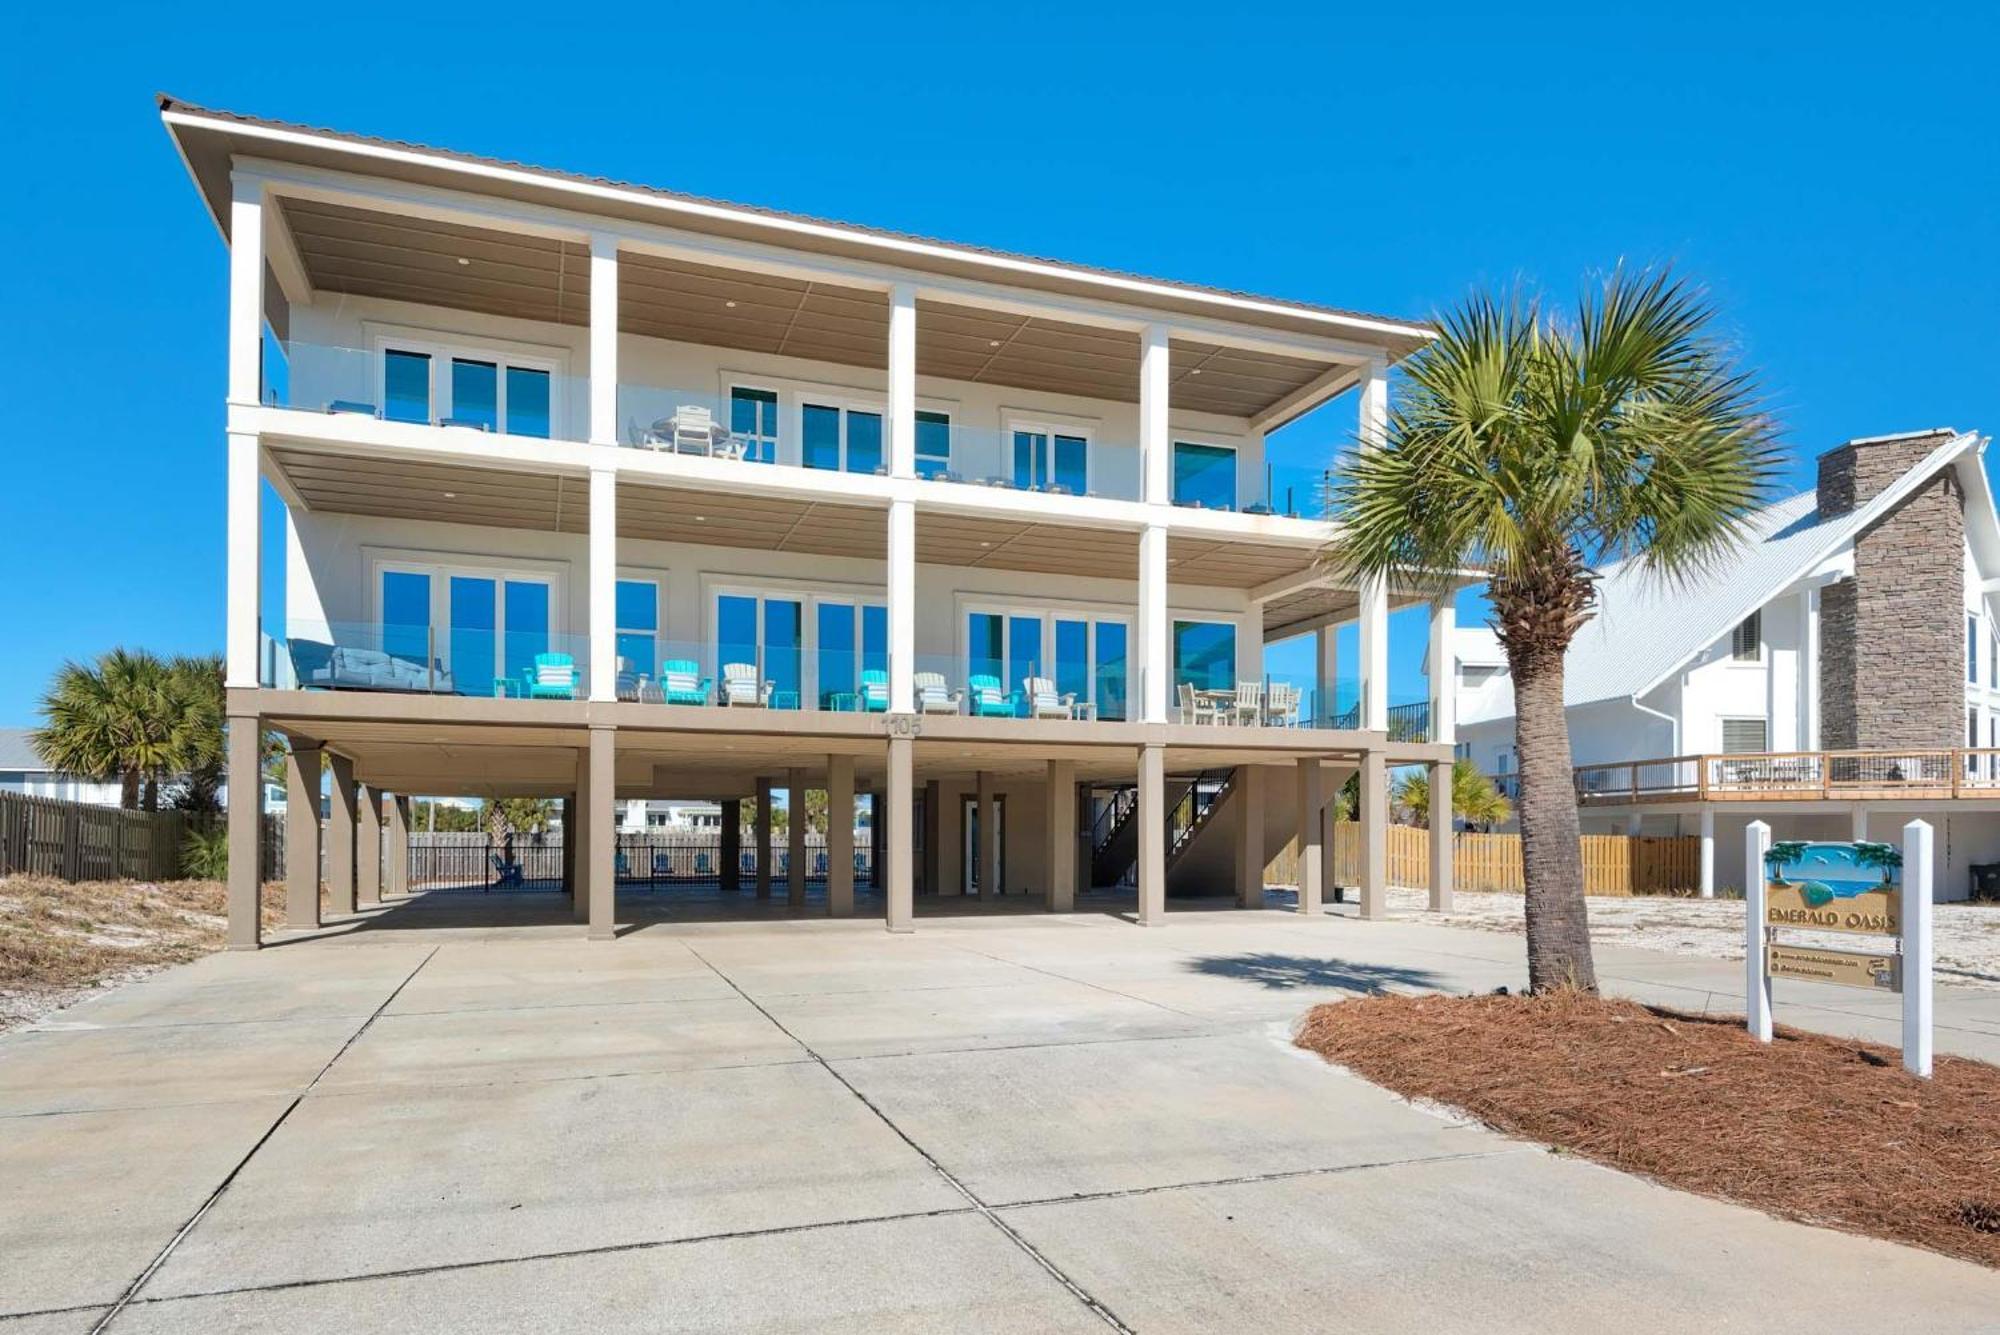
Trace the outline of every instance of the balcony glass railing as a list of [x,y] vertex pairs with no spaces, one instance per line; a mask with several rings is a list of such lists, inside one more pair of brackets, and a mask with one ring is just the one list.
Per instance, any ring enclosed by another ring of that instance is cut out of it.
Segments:
[[1308,519],[1323,519],[1328,513],[1330,484],[1328,472],[1324,468],[1277,464],[1266,465],[1261,479],[1253,479],[1244,484],[1244,512]]
[[439,349],[418,351],[396,347],[362,349],[291,340],[265,343],[261,402],[270,406],[543,439],[583,440],[587,433],[587,381],[582,377],[567,375],[541,365],[512,364],[498,358]]
[[588,638],[544,632],[497,631],[490,627],[457,626],[437,627],[333,622],[295,624],[287,637],[266,639],[261,674],[262,684],[281,689],[334,690],[525,699],[583,699],[587,694]]

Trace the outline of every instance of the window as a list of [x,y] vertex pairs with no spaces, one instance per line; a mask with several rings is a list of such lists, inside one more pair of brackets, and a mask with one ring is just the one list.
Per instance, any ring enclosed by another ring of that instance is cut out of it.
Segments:
[[1021,692],[1026,678],[1039,677],[1054,681],[1057,691],[1094,705],[1097,719],[1124,719],[1127,707],[1126,666],[1129,636],[1127,623],[1080,612],[1028,610],[1016,611],[970,611],[967,626],[967,676],[990,676],[1001,682],[1006,694]]
[[1733,661],[1741,663],[1754,663],[1762,661],[1761,628],[1761,611],[1753,612],[1740,623],[1733,632],[1731,656]]
[[619,579],[616,584],[615,595],[616,655],[625,661],[625,669],[634,673],[659,674],[661,659],[658,634],[660,628],[658,583],[648,579]]
[[1173,444],[1172,502],[1177,505],[1217,509],[1235,509],[1237,450],[1229,447],[1178,441]]
[[871,474],[881,471],[883,463],[883,429],[881,413],[808,403],[801,410],[803,465],[808,468]]
[[1977,615],[1967,615],[1967,680],[1976,685],[1979,679],[1978,662],[1979,623]]
[[935,478],[949,471],[951,462],[950,417],[942,413],[917,411],[915,424],[916,474],[922,478]]
[[887,674],[887,630],[886,607],[879,604],[861,604],[831,599],[817,602],[814,619],[817,635],[815,658],[817,695],[821,708],[847,710],[860,709],[861,673],[873,671]]
[[1236,626],[1232,623],[1174,621],[1173,626],[1174,686],[1190,685],[1199,690],[1232,689],[1236,683]]
[[384,416],[390,420],[423,423],[434,421],[538,438],[551,436],[554,361],[415,345],[394,345],[382,347]]
[[451,676],[451,689],[458,694],[480,696],[497,694],[503,681],[520,681],[536,655],[550,651],[555,618],[555,595],[552,577],[477,570],[400,566],[381,570],[378,588],[382,649],[392,655],[421,666],[434,662]]
[[1767,724],[1764,718],[1726,718],[1721,720],[1722,734],[1722,750],[1728,754],[1761,753],[1767,750]]
[[744,387],[733,387],[730,392],[730,431],[746,444],[745,460],[771,464],[776,460],[779,435],[778,428],[778,396],[774,391]]
[[1979,745],[1979,711],[1974,707],[1968,707],[1966,718],[1966,746],[1976,749]]
[[1013,455],[1011,480],[1016,487],[1026,490],[1047,490],[1082,495],[1088,492],[1088,442],[1085,436],[1040,429],[1015,429],[1012,434]]

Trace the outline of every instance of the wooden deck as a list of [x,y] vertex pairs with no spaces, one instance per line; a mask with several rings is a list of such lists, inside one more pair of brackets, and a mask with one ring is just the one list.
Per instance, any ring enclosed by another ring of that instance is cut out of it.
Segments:
[[1574,782],[1579,802],[1585,806],[1626,805],[1653,802],[1699,802],[1842,801],[2000,799],[2000,747],[1899,750],[1850,750],[1690,755],[1575,767]]

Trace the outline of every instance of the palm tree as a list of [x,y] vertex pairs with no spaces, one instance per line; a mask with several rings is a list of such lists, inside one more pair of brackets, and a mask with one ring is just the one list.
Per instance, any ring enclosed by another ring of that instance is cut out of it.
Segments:
[[1619,270],[1564,319],[1533,297],[1476,295],[1439,321],[1438,337],[1405,361],[1383,440],[1351,453],[1337,472],[1333,495],[1343,522],[1327,553],[1333,569],[1352,578],[1390,578],[1442,593],[1452,572],[1470,565],[1490,571],[1487,597],[1514,683],[1530,985],[1536,992],[1566,985],[1595,991],[1564,698],[1564,653],[1593,610],[1595,565],[1625,558],[1664,581],[1686,580],[1738,544],[1749,516],[1765,499],[1779,463],[1772,423],[1757,404],[1754,386],[1711,333],[1712,311],[1702,295],[1664,272],[1632,274]]
[[1903,865],[1902,851],[1889,843],[1863,841],[1855,844],[1855,860],[1858,867],[1878,869],[1882,872],[1882,886],[1887,889],[1892,883],[1892,873]]
[[159,782],[182,767],[192,745],[187,707],[171,669],[153,654],[117,648],[101,656],[93,666],[68,661],[56,673],[40,702],[45,724],[32,737],[39,755],[55,770],[98,781],[119,779],[122,808],[139,809],[143,787],[145,809],[156,809]]
[[[1455,760],[1452,768],[1451,801],[1453,814],[1473,825],[1487,827],[1505,821],[1511,813],[1511,805],[1498,791],[1491,780],[1468,759]],[[1428,770],[1419,769],[1404,779],[1396,788],[1395,800],[1418,822],[1428,826],[1430,817],[1430,787]]]

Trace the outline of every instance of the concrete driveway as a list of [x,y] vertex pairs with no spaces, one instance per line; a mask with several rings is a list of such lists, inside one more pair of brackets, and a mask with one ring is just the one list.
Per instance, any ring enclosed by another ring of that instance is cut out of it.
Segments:
[[2000,1275],[1926,1253],[1796,1225],[1664,1189],[1421,1111],[1288,1047],[1286,1028],[1311,1003],[1378,986],[1480,988],[1519,982],[1518,942],[1475,932],[1282,913],[1186,912],[1151,930],[1098,914],[925,919],[914,936],[890,937],[872,922],[786,921],[645,927],[613,943],[586,943],[553,912],[525,911],[519,925],[480,928],[445,901],[404,905],[354,931],[211,959],[123,988],[0,1043],[0,1332],[204,1330],[1311,1330],[1677,1330],[1786,1324],[1877,1333],[1886,1309],[1923,1330],[1995,1329]]

